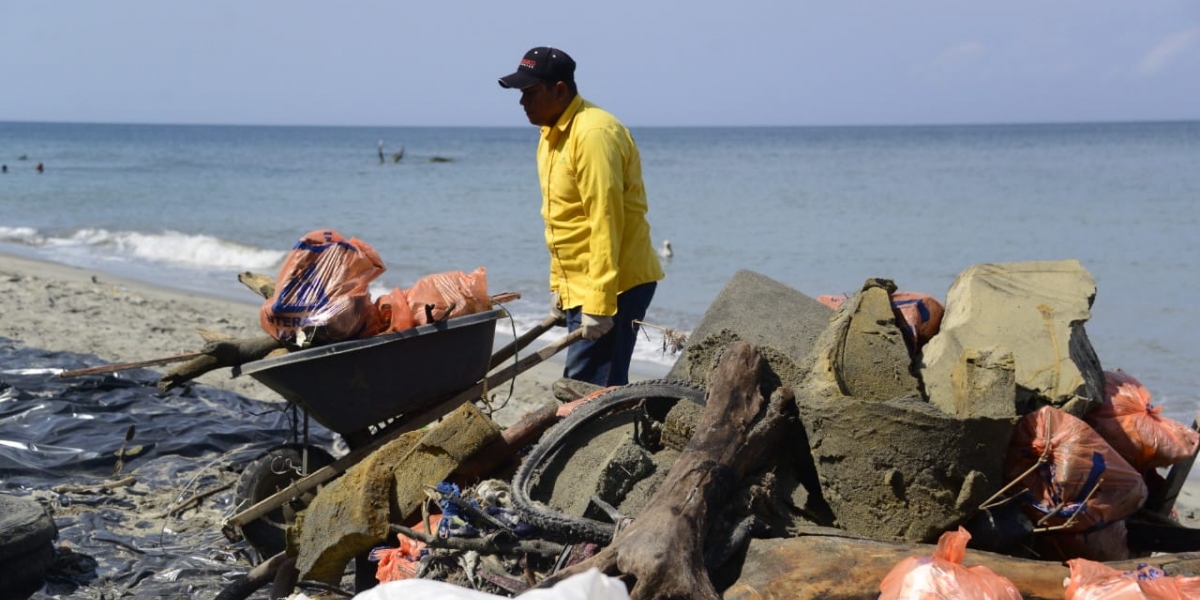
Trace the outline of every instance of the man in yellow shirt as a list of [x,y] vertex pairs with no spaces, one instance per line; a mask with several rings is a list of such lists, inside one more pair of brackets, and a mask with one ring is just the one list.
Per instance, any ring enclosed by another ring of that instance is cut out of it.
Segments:
[[501,87],[521,90],[520,102],[530,123],[542,127],[537,156],[546,242],[550,256],[550,283],[553,310],[564,314],[569,331],[582,328],[584,340],[569,347],[564,376],[602,386],[627,384],[629,367],[639,328],[634,322],[642,320],[664,273],[651,241],[639,151],[627,128],[612,115],[580,97],[574,78],[575,62],[563,51],[548,47],[536,47],[527,52],[515,72],[499,79]]

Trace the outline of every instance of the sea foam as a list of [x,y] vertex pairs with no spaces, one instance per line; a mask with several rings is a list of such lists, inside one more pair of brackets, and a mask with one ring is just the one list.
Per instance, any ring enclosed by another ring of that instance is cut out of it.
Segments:
[[34,231],[15,231],[25,228],[0,229],[0,240],[19,242],[63,249],[81,249],[108,254],[112,258],[164,263],[199,270],[273,270],[279,267],[287,251],[262,249],[207,235],[189,234],[168,230],[158,233],[131,231],[111,231],[99,228],[79,229],[60,237],[45,237]]
[[45,239],[36,229],[28,227],[12,227],[0,226],[0,242],[4,242],[32,246],[38,246],[44,244]]

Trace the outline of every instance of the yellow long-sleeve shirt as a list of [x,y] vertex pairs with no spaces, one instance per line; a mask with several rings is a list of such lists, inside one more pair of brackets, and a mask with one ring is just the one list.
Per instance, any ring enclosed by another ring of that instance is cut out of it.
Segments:
[[618,294],[638,285],[662,279],[664,274],[650,237],[650,227],[646,217],[648,208],[642,176],[639,150],[627,128],[612,115],[577,95],[554,126],[542,127],[537,154],[538,171],[543,195],[542,215],[545,223],[545,238],[550,254],[550,289],[559,293],[564,308],[582,307],[584,313],[608,316],[616,314]]

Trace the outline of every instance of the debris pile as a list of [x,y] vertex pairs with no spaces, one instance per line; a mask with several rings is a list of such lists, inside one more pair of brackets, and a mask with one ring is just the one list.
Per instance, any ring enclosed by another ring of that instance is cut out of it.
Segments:
[[[1061,598],[1070,559],[1090,559],[1130,571],[1135,560],[1150,561],[1171,575],[1200,573],[1200,534],[1169,519],[1174,498],[1196,455],[1200,433],[1159,416],[1146,389],[1129,374],[1104,370],[1084,330],[1096,292],[1095,280],[1076,260],[974,265],[954,280],[943,305],[929,295],[901,291],[891,279],[868,279],[855,294],[812,297],[752,271],[738,271],[714,300],[666,378],[603,389],[576,382],[554,386],[556,400],[501,429],[469,399],[439,400],[437,415],[410,414],[349,440],[352,453],[323,468],[339,471],[294,489],[283,547],[264,548],[260,566],[228,587],[221,599],[245,598],[274,580],[272,595],[290,592],[300,582],[362,590],[383,582],[418,579],[443,582],[503,597],[552,586],[592,569],[625,582],[633,598],[878,597],[889,572],[922,556],[983,565],[1026,597]],[[407,290],[383,303],[392,311],[413,299]],[[941,540],[947,545],[936,555],[928,545]]]
[[[906,314],[901,305],[914,301],[887,279],[867,279],[859,293],[819,301],[749,270],[737,273],[715,299],[667,379],[604,389],[561,406],[556,418],[563,418],[523,455],[505,455],[490,472],[463,477],[472,452],[501,434],[468,404],[426,431],[407,434],[326,487],[296,524],[289,551],[302,578],[336,582],[353,559],[357,570],[385,574],[379,581],[409,576],[447,581],[499,595],[547,586],[590,567],[632,583],[633,597],[714,597],[722,589],[726,598],[764,589],[800,596],[822,576],[802,583],[778,570],[814,561],[847,597],[875,598],[878,582],[915,544],[929,544],[960,528],[979,554],[1026,595],[1057,575],[1059,593],[1066,568],[1060,564],[1071,557],[1111,561],[1180,548],[1155,547],[1149,527],[1170,527],[1173,538],[1197,544],[1197,535],[1171,522],[1163,525],[1174,498],[1155,468],[1179,463],[1173,478],[1185,477],[1200,442],[1196,432],[1173,422],[1166,425],[1175,446],[1116,451],[1098,431],[1126,431],[1113,425],[1113,397],[1139,395],[1135,380],[1104,372],[1084,329],[1096,293],[1093,277],[1076,260],[976,265],[957,277],[942,308]],[[424,545],[375,569],[363,557],[388,555],[388,547]],[[869,546],[891,549],[853,567],[836,561]],[[852,579],[841,574],[869,569],[869,579]],[[1148,513],[1163,517],[1154,525],[1134,518]],[[1145,392],[1140,413],[1155,415]],[[441,512],[440,525],[430,530],[432,513]],[[395,576],[394,560],[411,562]]]

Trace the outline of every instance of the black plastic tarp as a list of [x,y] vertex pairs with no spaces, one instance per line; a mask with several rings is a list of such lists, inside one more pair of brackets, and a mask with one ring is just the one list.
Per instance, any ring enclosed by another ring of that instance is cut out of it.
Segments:
[[[0,493],[34,498],[45,506],[57,525],[59,561],[33,598],[169,597],[212,598],[234,577],[246,572],[256,557],[246,542],[229,542],[219,529],[222,522],[234,513],[234,486],[241,468],[274,447],[293,441],[303,415],[288,403],[262,402],[208,386],[190,385],[161,394],[156,390],[158,372],[142,369],[72,378],[59,377],[61,371],[105,364],[94,356],[33,350],[0,337]],[[338,454],[336,436],[312,422],[308,442]],[[109,489],[103,486],[122,480],[127,483]]]

